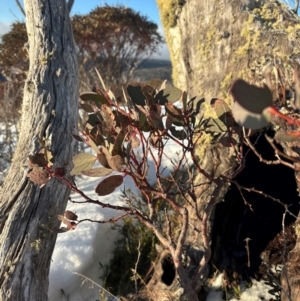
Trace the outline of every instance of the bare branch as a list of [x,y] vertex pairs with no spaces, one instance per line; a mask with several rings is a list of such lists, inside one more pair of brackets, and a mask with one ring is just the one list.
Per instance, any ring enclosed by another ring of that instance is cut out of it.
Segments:
[[18,7],[23,15],[26,16],[24,9],[19,0],[15,0]]
[[293,10],[296,14],[297,14],[299,6],[299,2],[300,0],[296,0],[295,2],[295,6]]

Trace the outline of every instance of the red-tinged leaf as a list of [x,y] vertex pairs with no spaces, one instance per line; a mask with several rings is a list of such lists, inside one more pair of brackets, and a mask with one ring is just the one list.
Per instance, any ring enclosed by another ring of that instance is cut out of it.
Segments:
[[72,161],[73,161],[74,166],[70,173],[70,175],[77,175],[81,174],[82,171],[91,169],[97,159],[98,158],[93,155],[88,153],[82,153],[73,157]]
[[66,210],[64,214],[65,216],[68,220],[77,221],[78,217],[76,214],[71,211],[67,210]]
[[115,189],[123,183],[123,177],[119,175],[115,175],[107,178],[98,184],[95,191],[99,196],[103,196],[111,194]]
[[295,65],[294,70],[294,74],[295,91],[294,104],[295,108],[300,109],[300,67],[299,65]]
[[54,172],[55,174],[61,176],[62,178],[65,174],[65,170],[64,167],[56,167],[54,170]]
[[43,153],[39,153],[34,155],[29,155],[28,166],[30,168],[32,168],[36,166],[41,167],[46,167],[48,165],[48,161],[46,159],[44,154]]
[[50,179],[48,172],[44,169],[41,170],[33,169],[27,175],[28,178],[34,183],[40,186],[41,187],[43,187]]
[[105,176],[113,172],[113,171],[114,170],[103,167],[99,167],[101,168],[96,168],[88,170],[82,172],[83,175],[91,177],[100,177]]

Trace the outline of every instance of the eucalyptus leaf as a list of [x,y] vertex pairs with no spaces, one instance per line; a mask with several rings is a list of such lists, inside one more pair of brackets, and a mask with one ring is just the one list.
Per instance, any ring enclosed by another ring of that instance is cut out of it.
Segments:
[[105,179],[98,184],[95,190],[95,191],[99,196],[103,196],[111,194],[115,189],[123,183],[123,177],[120,175],[113,175],[115,176],[111,176]]
[[97,158],[93,155],[88,153],[81,153],[79,154],[74,156],[72,160],[74,166],[70,173],[70,175],[79,175],[82,171],[87,170],[92,168]]
[[125,163],[124,158],[119,155],[114,155],[116,156],[111,156],[107,158],[108,164],[112,169],[118,171],[122,170],[123,166]]
[[137,86],[129,85],[127,88],[128,95],[129,95],[133,103],[137,105],[144,106],[146,105],[145,98],[145,96],[142,91],[141,86]]
[[232,110],[232,113],[235,120],[238,124],[246,128],[257,129],[263,128],[269,124],[271,120],[271,115],[268,111],[267,108],[260,114],[255,113],[245,110],[238,102],[234,102]]
[[80,103],[80,107],[86,112],[89,113],[93,113],[94,111],[93,107],[89,105],[84,103]]
[[272,93],[266,84],[262,87],[252,85],[241,79],[237,79],[232,85],[230,91],[234,99],[239,105],[241,107],[248,111],[254,114],[261,114],[268,107],[272,106],[273,102],[273,98]]
[[113,145],[112,155],[123,155],[123,143],[127,133],[124,129],[121,129],[121,130],[118,134],[115,140],[114,147]]
[[83,171],[81,173],[86,176],[93,177],[100,177],[105,176],[113,172],[113,170],[108,168],[102,167],[98,168],[96,168]]
[[165,105],[165,103],[173,103],[181,99],[182,91],[179,89],[175,87],[168,87],[164,89],[160,91],[159,91],[155,97],[155,102],[161,105]]
[[102,95],[99,94],[94,92],[85,92],[80,95],[80,99],[84,101],[92,101],[96,103],[105,104],[109,104],[108,100]]

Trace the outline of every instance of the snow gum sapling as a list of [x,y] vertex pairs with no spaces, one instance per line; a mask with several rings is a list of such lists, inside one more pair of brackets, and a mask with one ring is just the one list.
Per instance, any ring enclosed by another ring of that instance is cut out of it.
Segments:
[[[129,85],[124,93],[124,105],[119,104],[110,90],[106,88],[100,76],[103,90],[94,86],[93,91],[81,94],[82,107],[88,114],[84,131],[73,135],[74,139],[87,144],[94,153],[82,153],[73,157],[74,166],[70,173],[72,175],[83,175],[102,178],[94,191],[100,196],[99,200],[90,198],[65,176],[62,167],[53,170],[49,150],[44,150],[30,157],[28,165],[31,169],[27,176],[35,183],[43,187],[53,176],[80,195],[83,199],[77,203],[90,203],[120,211],[119,215],[108,220],[79,219],[76,214],[69,211],[57,217],[67,226],[61,228],[59,232],[74,230],[79,223],[86,221],[101,223],[114,222],[127,216],[133,216],[151,230],[172,259],[177,277],[172,280],[172,286],[177,292],[180,287],[184,287],[184,295],[190,300],[198,300],[197,294],[199,290],[198,279],[202,278],[211,255],[210,245],[209,218],[222,189],[226,190],[229,184],[235,182],[223,173],[213,178],[210,172],[201,167],[209,145],[221,146],[232,150],[242,167],[242,159],[238,149],[238,136],[242,134],[236,122],[243,126],[259,128],[270,123],[272,114],[281,117],[288,122],[298,125],[297,121],[281,114],[273,105],[272,94],[267,86],[261,87],[253,86],[242,80],[235,81],[231,88],[231,93],[235,101],[231,110],[224,100],[214,98],[208,104],[204,99],[195,97],[188,99],[188,95],[177,88],[167,87],[165,82],[157,89],[147,85]],[[125,177],[131,178],[140,192],[139,196],[133,197],[139,199],[139,205],[133,202],[129,192],[124,189],[121,195],[125,205],[114,205],[102,202],[101,197],[109,194],[122,185]],[[211,198],[204,208],[198,208],[198,188],[204,183],[198,183],[200,174],[213,188],[210,193]],[[193,248],[193,263],[188,265],[181,260],[183,252],[189,244],[188,236],[198,232],[201,238]],[[178,158],[169,158],[166,148],[168,142],[175,143],[181,150],[178,154]],[[156,176],[156,183],[151,185],[148,176],[150,158],[153,162]],[[168,159],[171,169],[170,175],[166,175],[163,159]],[[211,112],[207,115],[202,107],[210,108]],[[180,177],[183,169],[187,177]],[[96,161],[100,166],[94,168]]]

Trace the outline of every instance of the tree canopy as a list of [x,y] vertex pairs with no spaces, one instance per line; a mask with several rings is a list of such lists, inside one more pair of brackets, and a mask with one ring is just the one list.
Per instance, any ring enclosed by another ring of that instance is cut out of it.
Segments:
[[[75,15],[71,20],[77,51],[80,68],[80,74],[82,78],[89,79],[89,85],[93,79],[92,75],[87,76],[95,67],[98,68],[107,83],[115,84],[121,82],[127,82],[131,77],[133,72],[143,60],[155,52],[163,41],[163,37],[159,34],[157,24],[151,21],[145,16],[129,8],[122,6],[109,6],[105,6],[96,8],[86,15]],[[25,46],[27,39],[25,24],[20,22],[12,23],[11,31],[2,36],[2,41],[0,44],[0,71],[9,77],[12,68],[21,69],[24,73],[28,68],[28,58]]]

